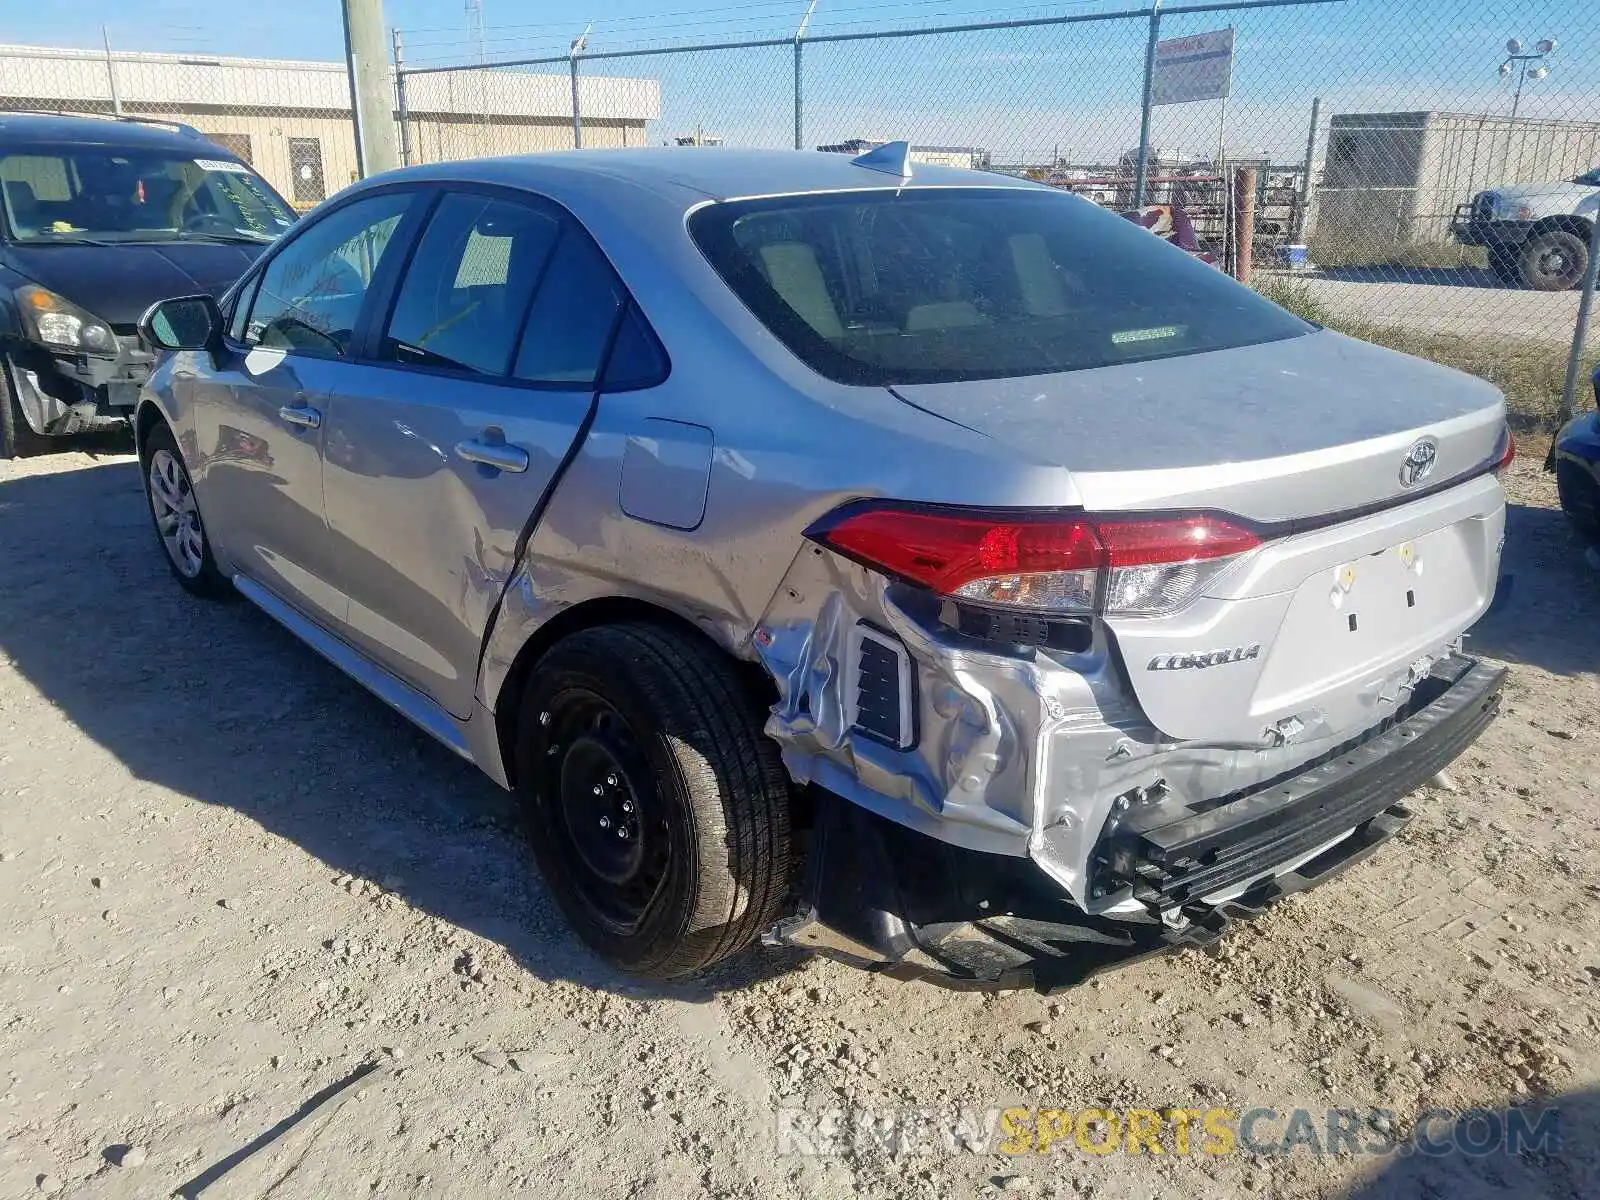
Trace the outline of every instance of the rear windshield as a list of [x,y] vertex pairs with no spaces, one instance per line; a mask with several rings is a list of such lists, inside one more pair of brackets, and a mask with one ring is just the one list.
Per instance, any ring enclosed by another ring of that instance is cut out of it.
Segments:
[[82,144],[28,144],[0,153],[0,210],[13,240],[26,243],[159,242],[193,239],[264,244],[288,228],[295,218],[291,208],[258,176],[243,163],[202,153],[186,157],[169,151]]
[[933,383],[1061,372],[1243,346],[1299,336],[1314,328],[1131,221],[1066,194],[1018,189],[931,189],[792,196],[709,205],[690,217],[690,233],[722,278],[773,334],[809,366],[830,379],[851,384]]

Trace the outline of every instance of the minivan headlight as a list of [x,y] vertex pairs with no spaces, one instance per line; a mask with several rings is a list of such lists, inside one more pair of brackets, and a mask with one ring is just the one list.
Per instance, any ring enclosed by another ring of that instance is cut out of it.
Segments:
[[18,310],[25,329],[33,339],[49,347],[81,351],[89,354],[114,356],[118,350],[116,336],[107,324],[57,294],[36,285],[28,284],[17,289],[15,293]]

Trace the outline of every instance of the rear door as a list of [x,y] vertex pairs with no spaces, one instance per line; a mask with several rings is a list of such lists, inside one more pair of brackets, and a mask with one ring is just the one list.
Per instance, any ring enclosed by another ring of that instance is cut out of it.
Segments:
[[352,366],[355,333],[366,294],[416,191],[396,191],[355,200],[307,226],[278,252],[244,291],[234,329],[215,369],[191,381],[193,445],[185,447],[211,537],[240,570],[313,618],[332,625],[344,617],[343,597],[334,581],[322,493],[322,452],[329,397]]
[[349,598],[346,638],[458,717],[470,714],[483,631],[515,562],[519,540],[589,418],[601,369],[622,310],[624,291],[600,251],[582,228],[560,208],[514,192],[452,190],[441,192],[383,316],[373,322],[365,363],[342,382],[329,414],[324,489],[340,585]]

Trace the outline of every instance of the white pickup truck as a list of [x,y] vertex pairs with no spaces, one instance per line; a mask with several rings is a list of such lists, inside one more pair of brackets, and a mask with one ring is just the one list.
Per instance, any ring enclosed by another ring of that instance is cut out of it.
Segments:
[[1459,205],[1451,231],[1459,243],[1487,248],[1490,268],[1507,284],[1545,291],[1563,291],[1578,285],[1587,264],[1590,235],[1600,204],[1600,167],[1570,181],[1541,182],[1506,186],[1480,192],[1467,204]]

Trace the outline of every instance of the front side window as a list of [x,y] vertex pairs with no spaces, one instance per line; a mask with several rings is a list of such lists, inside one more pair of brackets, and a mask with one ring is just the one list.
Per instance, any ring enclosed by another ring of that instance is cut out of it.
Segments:
[[403,192],[368,197],[343,206],[306,228],[265,266],[245,330],[245,343],[333,359],[349,354],[367,290],[415,193]]
[[502,378],[507,374],[529,301],[561,229],[559,219],[528,206],[470,194],[448,194],[441,200],[419,242],[398,293],[379,353],[381,359]]
[[936,383],[1061,372],[1255,344],[1296,336],[1315,328],[1133,223],[1076,197],[1041,190],[973,188],[854,192],[710,204],[691,217],[690,232],[720,277],[795,356],[829,379],[852,384]]
[[0,154],[0,211],[12,240],[27,244],[140,243],[204,240],[257,244],[269,242],[292,225],[295,214],[257,174],[243,163],[202,153],[187,158],[170,151],[69,144],[39,144]]

